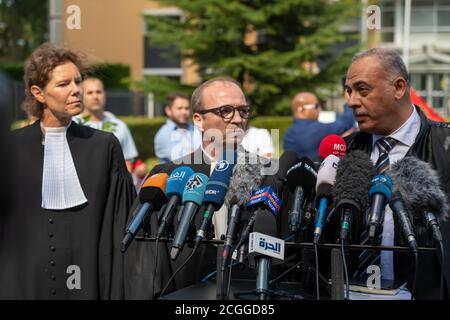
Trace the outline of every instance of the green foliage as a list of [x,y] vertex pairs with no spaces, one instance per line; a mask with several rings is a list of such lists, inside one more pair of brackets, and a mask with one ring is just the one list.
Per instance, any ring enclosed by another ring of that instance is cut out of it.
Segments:
[[[102,80],[104,84],[107,89],[119,89],[128,90],[128,81],[127,81],[130,76],[130,68],[128,65],[120,64],[98,64],[90,67],[90,70],[87,75],[90,76],[96,77]],[[24,71],[24,63],[20,62],[5,62],[0,64],[0,70],[8,74],[13,80],[18,81],[23,81]]]
[[119,64],[106,64],[91,65],[91,69],[88,73],[88,76],[96,77],[102,80],[104,84],[106,89],[128,89],[128,80],[131,74],[130,67],[129,65]]
[[174,93],[174,91],[184,93],[189,96],[191,95],[194,88],[180,84],[178,80],[171,79],[166,77],[148,76],[145,81],[140,81],[131,83],[131,87],[136,90],[147,93],[152,91],[154,94],[154,99],[159,102],[165,103],[168,96]]
[[[153,119],[151,119],[140,117],[118,117],[128,125],[133,137],[139,153],[139,158],[144,159],[155,157],[154,148],[154,137],[161,126],[165,123],[166,119],[162,117]],[[282,139],[287,129],[292,123],[292,117],[282,117],[278,116],[276,117],[259,117],[251,120],[251,125],[259,128],[274,129],[279,129],[279,141],[274,141],[275,147],[279,145],[282,150]]]
[[48,5],[49,1],[23,0],[2,0],[0,3],[0,60],[5,61],[22,61],[28,57],[32,50],[47,40],[48,26]]
[[0,63],[0,71],[4,71],[7,75],[8,74],[11,79],[15,81],[23,81],[24,71],[24,65],[23,63],[15,62],[6,62],[4,63]]
[[166,119],[162,117],[160,118],[151,119],[139,117],[118,117],[122,120],[127,124],[130,130],[138,150],[140,160],[141,159],[146,159],[151,157],[155,157],[154,146],[154,137],[161,126],[165,123]]
[[[174,52],[174,56],[181,54],[182,58],[188,58],[199,66],[199,71],[203,80],[222,75],[228,75],[245,84],[245,92],[258,114],[288,114],[290,98],[300,90],[315,91],[319,89],[333,89],[337,86],[350,61],[350,56],[356,49],[340,51],[335,49],[337,45],[356,38],[356,34],[342,33],[339,28],[351,18],[359,15],[359,4],[353,0],[332,1],[328,0],[187,0],[160,0],[164,5],[175,6],[183,10],[187,14],[181,19],[162,19],[156,16],[147,17],[150,41],[155,45],[166,48],[175,45],[178,51]],[[140,83],[141,88],[155,92],[158,99],[168,92],[180,90],[178,81],[165,81],[162,77],[151,77],[144,84]],[[245,40],[249,28],[257,33],[257,41],[253,44]],[[321,69],[318,73],[310,66],[316,62],[320,62]]]

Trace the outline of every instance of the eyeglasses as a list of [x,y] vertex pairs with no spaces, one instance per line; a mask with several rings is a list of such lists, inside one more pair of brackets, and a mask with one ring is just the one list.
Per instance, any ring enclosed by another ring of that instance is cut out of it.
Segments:
[[219,116],[223,119],[227,121],[228,121],[234,118],[235,113],[236,109],[239,113],[241,118],[244,119],[248,119],[250,116],[250,106],[248,105],[235,106],[229,105],[224,105],[222,106],[210,109],[204,110],[199,111],[198,113],[203,114],[210,113],[210,112],[214,113]]
[[303,109],[308,110],[319,109],[321,106],[321,104],[317,103],[315,104],[307,104],[303,105]]

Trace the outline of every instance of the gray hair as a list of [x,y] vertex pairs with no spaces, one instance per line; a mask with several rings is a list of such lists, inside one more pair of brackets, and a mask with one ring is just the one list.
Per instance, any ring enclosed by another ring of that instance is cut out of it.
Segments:
[[409,77],[407,69],[401,57],[395,50],[383,48],[373,48],[366,51],[355,54],[352,59],[352,63],[362,58],[369,57],[376,57],[380,62],[384,68],[386,73],[392,76],[399,76],[403,77],[409,87]]
[[196,88],[193,93],[191,97],[191,105],[193,113],[199,112],[199,111],[203,110],[202,96],[203,92],[204,89],[216,82],[223,82],[235,84],[237,86],[242,90],[240,83],[230,77],[222,76],[220,77],[213,78],[211,79],[206,81]]

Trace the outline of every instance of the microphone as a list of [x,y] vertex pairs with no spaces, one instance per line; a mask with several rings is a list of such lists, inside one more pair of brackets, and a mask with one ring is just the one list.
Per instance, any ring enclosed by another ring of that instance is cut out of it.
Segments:
[[206,208],[203,215],[203,219],[194,241],[194,248],[197,248],[200,244],[209,228],[214,212],[218,210],[222,207],[228,188],[231,176],[232,176],[236,161],[230,162],[224,159],[218,162],[213,171],[206,186],[203,202],[205,204]]
[[259,187],[262,181],[263,177],[261,174],[262,166],[261,164],[250,164],[240,165],[239,162],[235,167],[234,173],[230,180],[229,188],[225,198],[225,202],[229,208],[229,215],[227,232],[226,237],[226,242],[223,251],[222,267],[224,270],[231,251],[232,244],[237,232],[237,226],[240,220],[241,212],[241,208],[245,202],[252,195],[252,191]]
[[427,163],[414,157],[408,156],[393,164],[387,173],[392,178],[402,197],[409,212],[413,214],[415,220],[422,220],[427,229],[432,232],[433,238],[439,242],[443,241],[439,226],[439,220],[448,220],[449,210],[448,200],[440,185],[440,181],[437,172]]
[[244,241],[245,242],[252,228],[257,216],[259,211],[266,209],[271,211],[275,218],[281,208],[281,200],[271,187],[267,186],[262,188],[255,191],[247,202],[246,207],[250,210],[252,210],[249,220],[247,224],[243,230],[239,241],[236,247],[236,251]]
[[167,226],[171,224],[172,220],[177,208],[181,203],[183,192],[188,180],[194,172],[190,167],[185,166],[181,166],[173,170],[168,179],[166,189],[166,197],[168,198],[168,202],[161,219],[156,238],[158,239],[166,232]]
[[385,175],[377,175],[372,179],[370,188],[369,189],[369,196],[371,204],[369,214],[369,231],[368,236],[373,245],[378,245],[378,237],[381,232],[382,228],[383,217],[384,211],[385,206],[389,203],[392,195],[391,189],[393,184],[391,179]]
[[176,259],[183,248],[190,228],[198,209],[202,204],[205,191],[208,180],[207,176],[201,173],[194,173],[189,179],[185,187],[182,198],[183,208],[181,215],[181,220],[173,240],[170,255],[172,260]]
[[271,176],[266,176],[262,184],[261,188],[252,193],[252,197],[247,201],[246,206],[248,209],[252,209],[249,220],[241,233],[240,239],[233,254],[233,259],[236,259],[238,249],[246,240],[252,227],[259,209],[268,209],[272,211],[274,215],[277,215],[281,207],[281,200],[279,196],[282,192],[283,187],[285,183],[287,171],[295,164],[298,163],[298,156],[294,151],[290,150],[284,152],[278,161],[278,170],[276,174]]
[[140,203],[137,207],[134,213],[133,218],[126,230],[126,233],[121,244],[121,251],[125,252],[139,230],[142,226],[142,223],[150,211],[159,211],[167,201],[167,199],[164,193],[168,177],[167,173],[160,173],[151,176],[143,184],[139,193],[139,201]]
[[[286,183],[286,176],[289,169],[300,161],[297,153],[291,150],[288,150],[282,154],[278,162],[278,169],[276,173],[271,176],[267,176],[264,180],[264,184],[268,186],[270,185],[277,194],[277,195],[281,195],[283,189]],[[275,162],[278,160],[271,160]]]
[[256,218],[253,231],[250,235],[249,244],[249,258],[251,267],[255,265],[257,269],[256,286],[256,293],[258,294],[259,300],[266,300],[269,292],[269,281],[271,258],[275,258],[281,263],[284,259],[284,241],[276,238],[276,220],[272,213],[268,210],[261,210]]
[[288,186],[290,190],[294,195],[294,199],[292,207],[289,214],[289,224],[290,232],[294,234],[297,232],[305,216],[304,205],[305,199],[308,193],[312,190],[316,183],[317,173],[314,167],[314,163],[309,159],[303,156],[297,164],[293,166],[287,171],[287,175],[286,177]]
[[323,224],[324,219],[327,207],[331,204],[332,200],[332,189],[335,183],[336,179],[336,172],[337,168],[340,158],[332,154],[331,154],[325,158],[320,167],[318,173],[317,177],[316,192],[316,199],[318,199],[319,207],[318,215],[315,227],[314,234],[314,238],[313,242],[318,243],[322,232]]
[[333,134],[326,136],[321,142],[319,146],[319,154],[322,158],[326,158],[330,155],[334,155],[338,157],[343,157],[346,153],[346,143],[342,137],[338,135],[334,134]]
[[393,190],[393,195],[389,205],[394,214],[396,214],[398,218],[404,235],[407,240],[410,247],[413,251],[417,252],[418,246],[413,228],[407,211],[400,193],[397,189],[397,187],[395,184]]
[[332,192],[333,197],[335,201],[335,208],[337,212],[341,217],[341,227],[340,236],[342,240],[346,240],[349,234],[353,217],[359,215],[366,210],[369,205],[368,192],[371,180],[375,175],[376,170],[371,160],[367,154],[360,150],[356,150],[347,154],[339,161],[336,173],[336,182]]

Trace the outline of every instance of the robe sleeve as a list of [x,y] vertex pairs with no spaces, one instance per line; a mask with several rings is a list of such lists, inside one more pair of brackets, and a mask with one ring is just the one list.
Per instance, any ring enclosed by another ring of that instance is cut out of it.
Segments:
[[124,258],[120,248],[121,242],[125,233],[127,219],[132,205],[136,197],[136,191],[131,176],[126,168],[122,150],[118,140],[114,135],[110,135],[109,161],[108,165],[109,169],[109,191],[107,197],[103,218],[101,235],[99,241],[99,254],[98,256],[100,299],[124,299]]

